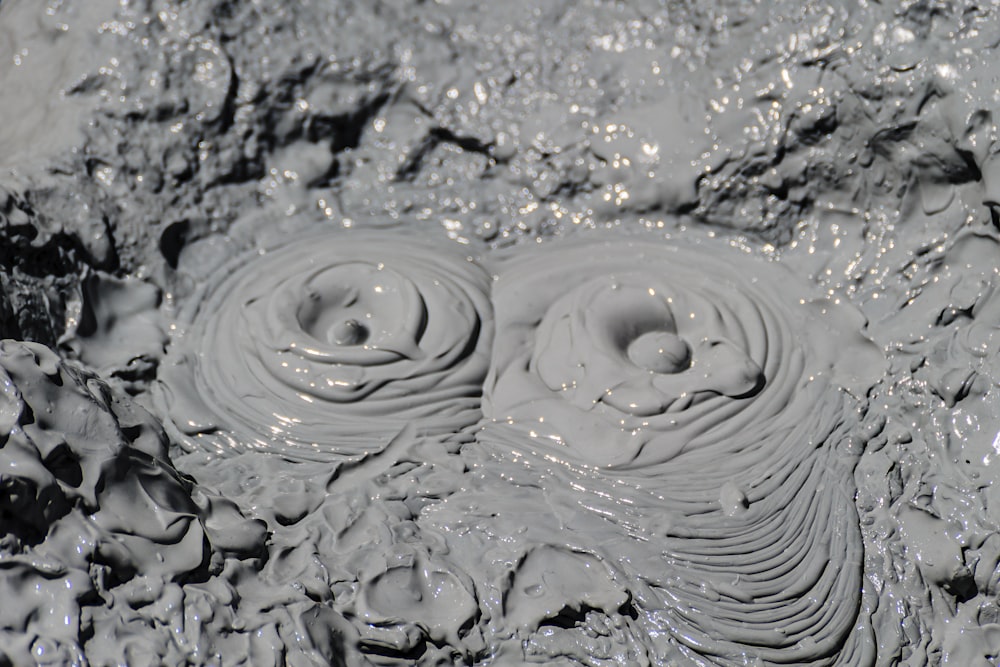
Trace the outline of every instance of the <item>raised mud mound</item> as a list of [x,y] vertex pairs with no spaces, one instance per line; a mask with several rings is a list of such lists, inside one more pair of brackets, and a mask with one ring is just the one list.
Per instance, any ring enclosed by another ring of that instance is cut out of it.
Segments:
[[159,375],[172,420],[190,447],[206,446],[224,455],[253,448],[298,459],[330,460],[375,449],[407,423],[418,425],[421,432],[451,433],[478,420],[478,398],[488,366],[493,324],[488,275],[461,255],[414,240],[396,241],[390,237],[327,235],[307,238],[259,257],[239,259],[207,284],[204,297],[192,301],[181,317],[191,320],[190,330],[179,331]]
[[0,583],[6,599],[0,629],[0,661],[15,665],[37,662],[45,664],[151,664],[162,659],[170,660],[220,639],[223,627],[214,628],[209,639],[196,624],[186,636],[177,637],[171,625],[193,609],[204,608],[202,623],[210,625],[213,608],[232,600],[231,578],[245,561],[264,556],[264,526],[245,520],[232,502],[206,494],[171,465],[161,427],[150,415],[91,374],[61,361],[51,350],[38,344],[0,341],[0,469],[0,518],[5,529],[0,554]]

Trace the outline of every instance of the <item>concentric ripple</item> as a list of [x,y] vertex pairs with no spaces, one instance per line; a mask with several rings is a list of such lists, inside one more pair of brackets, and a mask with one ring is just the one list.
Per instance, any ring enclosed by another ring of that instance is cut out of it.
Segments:
[[580,465],[658,475],[680,454],[703,459],[741,451],[748,429],[811,418],[811,410],[788,411],[806,384],[826,380],[864,395],[867,379],[881,369],[880,354],[859,334],[860,314],[820,297],[781,268],[731,252],[722,256],[694,246],[685,248],[638,243],[609,243],[563,247],[510,263],[496,286],[494,298],[499,336],[483,405],[487,417],[523,428],[552,456]]
[[640,596],[649,632],[669,636],[673,659],[685,656],[696,664],[865,664],[872,657],[862,609],[863,547],[854,503],[853,469],[872,420],[866,416],[865,395],[885,369],[881,352],[859,333],[864,319],[853,309],[822,297],[779,266],[728,250],[618,242],[557,247],[512,261],[493,290],[499,336],[484,396],[484,414],[494,422],[479,434],[478,443],[500,460],[543,471],[547,485],[618,525],[635,539],[605,553],[653,594]]
[[188,447],[207,447],[222,453],[259,449],[299,459],[329,459],[377,450],[407,422],[426,432],[449,433],[475,422],[492,339],[489,276],[465,257],[404,238],[382,238],[342,233],[304,239],[224,267],[202,296],[181,313],[181,333],[175,337],[160,374],[160,393],[167,412]]

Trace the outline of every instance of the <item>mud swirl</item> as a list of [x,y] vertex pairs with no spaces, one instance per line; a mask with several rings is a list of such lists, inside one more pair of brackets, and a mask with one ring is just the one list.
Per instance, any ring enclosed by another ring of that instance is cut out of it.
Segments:
[[636,540],[604,554],[652,592],[639,596],[652,632],[669,634],[676,658],[724,664],[764,663],[861,664],[871,657],[862,614],[863,547],[854,503],[853,469],[866,437],[865,395],[885,368],[881,353],[859,333],[863,321],[854,310],[818,295],[780,267],[737,253],[700,248],[620,242],[569,246],[516,259],[504,271],[493,292],[499,336],[484,398],[484,414],[493,421],[479,435],[479,444],[499,460],[543,471],[549,489],[619,525]]
[[414,423],[421,432],[449,433],[476,422],[492,336],[488,275],[463,256],[407,239],[387,239],[341,233],[309,238],[225,266],[205,292],[181,313],[179,329],[160,375],[160,399],[185,445],[227,453],[259,449],[303,460],[338,458],[381,449],[405,424]]

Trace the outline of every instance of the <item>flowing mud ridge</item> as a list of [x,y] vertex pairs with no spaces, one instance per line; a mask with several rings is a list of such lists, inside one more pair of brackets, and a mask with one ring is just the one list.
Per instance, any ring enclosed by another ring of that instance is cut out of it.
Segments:
[[1000,106],[1000,7],[964,2],[793,1],[444,1],[0,0],[0,665],[396,666],[425,665],[984,667],[1000,664]]

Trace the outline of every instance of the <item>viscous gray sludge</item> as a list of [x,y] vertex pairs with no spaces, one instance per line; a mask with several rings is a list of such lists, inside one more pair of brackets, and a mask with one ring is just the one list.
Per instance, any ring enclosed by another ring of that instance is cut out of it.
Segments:
[[483,430],[478,443],[502,461],[548,473],[555,467],[578,471],[577,477],[562,470],[556,477],[583,489],[577,509],[598,503],[603,517],[622,526],[642,525],[635,539],[601,553],[632,579],[647,582],[654,595],[644,600],[650,632],[669,633],[674,650],[669,659],[703,658],[734,665],[751,655],[768,663],[862,664],[871,660],[874,651],[861,609],[863,547],[855,508],[852,472],[858,456],[865,394],[883,371],[881,353],[859,334],[860,318],[851,309],[818,296],[779,267],[730,252],[636,242],[580,245],[527,254],[506,266],[494,290],[498,335],[484,399],[484,414],[495,422]]
[[[568,612],[603,615],[625,628],[651,659],[683,662],[853,664],[871,662],[873,649],[862,597],[863,552],[851,475],[872,420],[866,418],[866,392],[882,374],[883,356],[860,332],[863,321],[853,308],[817,294],[781,267],[731,251],[647,241],[547,243],[494,263],[495,280],[469,259],[407,240],[339,233],[306,239],[235,263],[186,309],[162,378],[161,396],[186,446],[226,454],[253,452],[302,461],[333,461],[382,451],[387,433],[395,440],[381,455],[392,457],[427,436],[445,437],[479,423],[476,438],[462,450],[476,482],[456,483],[414,521],[425,530],[439,532],[445,548],[357,578],[357,595],[338,609],[361,625],[362,640],[405,653],[426,642],[465,646],[464,655],[507,654]],[[505,511],[520,515],[519,537],[506,537],[512,570],[482,562],[482,540],[489,544]],[[530,488],[558,515],[579,516],[577,532],[533,524],[532,511],[516,509]],[[386,605],[392,587],[415,585],[415,601]],[[471,528],[469,508],[499,508]]]
[[[175,470],[167,454],[167,442],[157,420],[93,375],[63,361],[42,345],[0,340],[0,522],[4,527],[4,554],[0,561],[0,585],[6,605],[0,615],[0,664],[124,664],[141,662],[154,638],[121,630],[130,622],[150,628],[152,619],[138,620],[143,614],[174,616],[184,612],[180,585],[188,579],[203,580],[240,561],[261,556],[266,532],[260,522],[246,522],[232,502],[207,494]],[[176,660],[166,649],[154,655],[162,661]],[[98,639],[85,650],[85,636]],[[150,604],[163,596],[169,605]],[[215,580],[217,592],[229,585]]]
[[190,448],[206,447],[224,455],[258,448],[301,460],[335,458],[377,450],[406,423],[415,422],[424,430],[446,434],[476,421],[482,379],[487,370],[492,322],[488,274],[456,253],[438,250],[413,239],[397,242],[368,236],[328,235],[298,241],[259,256],[251,255],[226,268],[179,317],[186,330],[177,337],[161,378],[170,419]]

